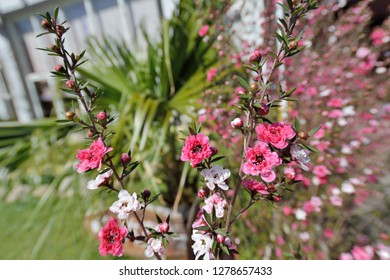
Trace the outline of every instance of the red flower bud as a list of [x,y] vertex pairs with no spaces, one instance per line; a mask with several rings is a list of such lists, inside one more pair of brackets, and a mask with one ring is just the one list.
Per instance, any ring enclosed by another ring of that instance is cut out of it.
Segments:
[[62,72],[64,69],[62,65],[58,65],[56,66],[55,67],[55,71],[60,72]]
[[164,223],[159,224],[159,228],[160,232],[164,234],[168,232],[170,227],[168,223],[166,222],[162,222]]
[[209,148],[211,149],[212,155],[213,156],[217,154],[218,154],[218,149],[214,147]]
[[100,112],[96,115],[97,119],[103,121],[107,119],[107,114],[103,111]]
[[124,153],[122,153],[120,157],[120,160],[123,165],[126,165],[130,163],[131,159],[132,158],[128,155],[130,154]]
[[76,89],[75,82],[72,80],[67,80],[66,83],[66,87],[70,89],[74,90]]
[[224,244],[226,237],[220,234],[219,235],[218,233],[216,238],[218,243],[223,244]]
[[249,58],[249,60],[251,63],[258,62],[256,63],[260,62],[261,58],[261,52],[258,50],[254,50],[256,51],[253,51]]
[[269,112],[269,107],[264,103],[260,103],[260,107],[256,107],[256,112],[260,115],[267,115]]
[[205,189],[202,189],[198,191],[197,195],[199,198],[203,198],[207,196],[207,193]]

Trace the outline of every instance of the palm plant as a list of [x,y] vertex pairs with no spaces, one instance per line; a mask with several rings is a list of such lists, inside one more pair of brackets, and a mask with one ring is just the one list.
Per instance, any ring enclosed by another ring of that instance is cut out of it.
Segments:
[[[82,69],[81,74],[93,85],[101,88],[104,92],[102,99],[102,106],[113,105],[120,114],[115,129],[116,133],[111,144],[116,149],[135,152],[138,160],[143,160],[143,168],[138,168],[138,174],[144,178],[151,178],[150,182],[154,187],[163,182],[169,188],[165,199],[172,204],[179,185],[183,186],[187,169],[181,170],[178,160],[177,132],[184,120],[188,122],[195,117],[196,109],[200,106],[198,101],[205,89],[212,85],[206,79],[206,70],[220,62],[217,51],[211,46],[215,38],[211,36],[207,43],[198,36],[198,30],[204,23],[201,12],[210,9],[212,5],[222,5],[221,1],[202,1],[200,10],[195,1],[181,0],[171,20],[163,19],[160,41],[153,41],[144,31],[144,38],[146,42],[146,54],[139,53],[136,49],[121,43],[111,41],[107,38],[99,39],[93,38],[89,40],[88,50],[90,57],[94,59],[91,67]],[[219,78],[223,78],[230,70],[226,70]],[[164,168],[164,172],[160,172],[160,168]],[[156,178],[158,172],[160,179]]]

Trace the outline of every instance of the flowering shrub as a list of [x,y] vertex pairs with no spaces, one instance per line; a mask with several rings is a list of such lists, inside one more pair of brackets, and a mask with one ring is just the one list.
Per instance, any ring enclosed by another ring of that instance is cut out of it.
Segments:
[[[273,205],[281,201],[285,190],[290,190],[291,186],[305,179],[297,166],[307,170],[310,162],[309,151],[316,150],[306,141],[324,129],[318,122],[308,132],[300,130],[299,120],[273,121],[277,109],[284,102],[295,101],[290,97],[296,89],[278,82],[277,75],[287,59],[297,54],[304,49],[301,45],[302,33],[296,31],[299,22],[309,11],[318,8],[315,0],[289,1],[281,5],[283,12],[274,35],[278,42],[273,51],[269,48],[254,50],[244,67],[254,74],[250,83],[240,76],[234,77],[240,84],[234,104],[237,108],[236,117],[231,123],[231,128],[242,134],[242,145],[234,142],[230,145],[242,148],[242,153],[237,172],[233,172],[216,163],[224,158],[210,142],[210,138],[201,132],[199,127],[190,127],[180,157],[181,161],[189,161],[191,166],[196,169],[203,178],[206,187],[199,190],[198,197],[204,200],[200,207],[192,227],[191,239],[195,242],[192,247],[196,259],[217,259],[232,257],[238,253],[238,246],[232,230],[233,224],[248,213],[248,209],[259,202],[267,202]],[[43,16],[42,27],[49,33],[55,36],[54,44],[45,50],[62,58],[63,64],[57,67],[52,73],[64,80],[64,91],[75,95],[80,101],[87,117],[79,116],[72,112],[67,113],[68,121],[76,123],[87,131],[86,136],[93,141],[89,148],[79,151],[76,156],[79,162],[75,167],[79,173],[99,171],[97,178],[88,182],[88,189],[102,188],[118,193],[118,199],[108,210],[117,215],[117,219],[111,218],[99,234],[100,244],[99,250],[102,255],[111,254],[119,257],[123,252],[122,243],[128,239],[132,242],[145,242],[145,256],[159,259],[166,254],[168,236],[175,237],[174,233],[169,231],[169,215],[166,221],[157,216],[158,225],[155,229],[146,227],[144,223],[145,209],[156,200],[157,196],[151,197],[151,193],[147,190],[138,195],[134,192],[130,195],[125,180],[140,163],[136,161],[132,162],[131,152],[114,151],[109,144],[112,133],[108,126],[115,120],[106,110],[95,112],[95,104],[102,93],[98,90],[91,90],[86,82],[76,76],[77,68],[84,63],[84,52],[77,55],[66,50],[64,44],[64,34],[70,29],[64,27],[64,23],[57,23],[58,8],[52,17],[49,13]],[[295,209],[295,216],[304,221],[309,213],[318,212],[323,202],[321,198],[313,196],[310,201],[305,202],[303,209]],[[317,165],[311,170],[321,185],[331,173],[325,165]],[[142,231],[140,236],[128,230],[127,220],[130,215],[134,216]],[[213,81],[218,76],[218,69],[210,68],[206,76],[206,80]],[[198,31],[198,36],[204,38],[210,31],[210,26],[205,25]],[[246,205],[237,205],[242,196],[246,201]],[[302,232],[302,239],[308,240],[308,234]],[[114,153],[120,154],[119,159]]]

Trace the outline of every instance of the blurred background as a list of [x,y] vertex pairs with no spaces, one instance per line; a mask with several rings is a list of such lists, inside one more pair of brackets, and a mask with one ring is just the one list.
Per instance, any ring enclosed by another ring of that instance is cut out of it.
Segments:
[[[242,66],[255,48],[267,50],[278,43],[267,34],[275,30],[275,19],[283,13],[274,1],[239,0],[235,1],[141,0],[18,0],[12,1],[0,0],[0,175],[0,259],[101,259],[95,234],[108,206],[116,199],[114,194],[87,191],[85,186],[90,177],[76,173],[74,168],[76,151],[86,146],[85,135],[72,125],[59,124],[54,121],[63,118],[69,109],[82,114],[74,97],[61,92],[61,82],[49,74],[60,61],[36,49],[48,47],[53,41],[50,36],[35,37],[42,32],[39,15],[60,6],[59,21],[67,20],[66,47],[73,52],[79,53],[86,48],[89,61],[80,71],[80,75],[105,92],[96,110],[106,109],[117,117],[110,145],[119,151],[132,150],[134,159],[143,162],[127,183],[134,192],[147,188],[156,193],[162,193],[159,203],[165,212],[172,208],[177,215],[177,225],[184,237],[173,250],[183,251],[177,258],[190,256],[186,245],[197,202],[194,197],[201,183],[197,175],[179,161],[182,133],[193,120],[201,122],[206,132],[220,146],[220,153],[227,155],[226,163],[233,171],[241,151],[234,146],[242,139],[229,125],[236,115],[234,104],[237,100],[235,74],[251,79]],[[309,259],[338,259],[344,254],[376,258],[390,258],[389,236],[390,232],[390,194],[389,190],[390,142],[390,75],[389,0],[363,1],[330,1],[320,1],[321,8],[300,23],[305,30],[303,41],[308,47],[303,52],[288,60],[277,76],[287,87],[297,87],[296,96],[304,101],[298,104],[287,104],[273,113],[273,117],[290,121],[296,115],[301,121],[301,125],[309,130],[320,123],[325,123],[320,135],[311,141],[320,153],[312,155],[313,166],[309,175],[295,169],[296,176],[304,182],[291,193],[286,193],[277,209],[262,205],[257,206],[241,220],[238,228],[247,226],[250,230],[238,233],[236,242],[241,244],[240,258],[292,258],[297,251]],[[313,197],[321,199],[320,210],[309,210]],[[211,28],[202,37],[198,32],[205,24]],[[207,75],[211,68],[217,69],[217,74],[211,78]],[[307,214],[301,220],[299,209]],[[245,205],[247,198],[243,197],[240,204]],[[130,252],[127,257],[140,258]]]

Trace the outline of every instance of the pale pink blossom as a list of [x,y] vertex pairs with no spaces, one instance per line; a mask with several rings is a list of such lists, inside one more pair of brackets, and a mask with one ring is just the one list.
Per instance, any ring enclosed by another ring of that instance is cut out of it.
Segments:
[[204,25],[199,29],[198,33],[199,37],[203,37],[208,33],[209,29],[209,25]]
[[215,207],[216,217],[221,218],[224,216],[224,208],[227,204],[227,201],[221,197],[222,196],[218,193],[214,193],[214,194],[206,199],[205,200],[205,204],[203,207],[203,211],[204,209],[207,213],[211,214],[213,210]]
[[282,149],[287,147],[289,143],[288,141],[295,137],[296,133],[293,128],[289,125],[282,122],[278,123],[277,122],[272,124],[264,123],[260,124],[256,127],[256,131],[258,140],[260,140],[270,144],[274,146],[275,148]]
[[243,121],[239,118],[235,118],[232,122],[231,120],[231,124],[232,128],[241,128],[243,125]]
[[268,145],[264,142],[259,141],[253,148],[249,148],[246,150],[245,157],[246,162],[242,166],[242,170],[245,174],[249,174],[255,176],[260,175],[263,180],[267,182],[271,182],[275,180],[276,176],[275,172],[274,172],[273,168],[283,163],[282,162],[277,153],[271,151]]
[[114,256],[123,256],[123,247],[122,242],[127,235],[128,231],[126,227],[119,227],[118,222],[115,218],[110,218],[105,227],[101,229],[98,236],[100,241],[99,249],[99,253],[103,256],[110,254]]
[[323,178],[330,174],[331,174],[331,173],[327,167],[323,165],[319,165],[315,166],[313,170],[313,174],[314,174],[320,178]]
[[141,207],[141,203],[137,200],[137,196],[135,192],[131,195],[125,190],[124,189],[119,192],[118,197],[118,201],[114,202],[110,208],[109,208],[111,212],[118,214],[118,219],[127,219],[128,215],[133,211],[133,212],[138,211]]
[[374,253],[373,247],[369,246],[362,247],[358,246],[354,246],[351,252],[352,255],[355,260],[369,260],[373,259]]
[[102,161],[104,157],[108,152],[112,151],[112,147],[106,147],[103,142],[101,138],[99,136],[98,140],[94,141],[89,148],[83,150],[79,150],[77,154],[77,159],[79,160],[79,164],[76,165],[77,171],[79,173],[85,172],[96,168],[100,170],[102,165]]
[[353,260],[353,256],[349,253],[341,253],[339,257],[339,260]]
[[87,185],[87,189],[93,190],[98,188],[107,182],[110,177],[113,173],[114,172],[110,169],[106,172],[102,173],[98,175],[96,179],[88,181]]
[[380,243],[376,245],[376,253],[382,261],[383,260],[390,260],[390,246],[387,246],[381,243]]
[[192,235],[191,238],[194,242],[192,246],[193,251],[195,255],[195,259],[198,260],[202,255],[204,260],[211,260],[215,259],[215,258],[212,252],[212,247],[214,242],[214,238],[209,234],[208,233],[204,233],[204,234],[196,230],[194,230]]
[[228,190],[229,186],[227,185],[225,181],[230,177],[230,170],[226,169],[223,169],[223,167],[219,165],[214,165],[209,169],[205,168],[200,172],[201,174],[205,179],[206,185],[210,190],[214,190],[216,186],[223,190]]
[[149,258],[154,256],[156,254],[162,256],[166,254],[166,251],[163,245],[161,236],[158,238],[150,238],[147,243],[148,244],[144,252],[144,255]]
[[331,197],[329,198],[332,205],[337,206],[342,206],[343,202],[342,198],[340,196],[336,195],[331,195],[333,196],[329,196]]
[[186,139],[184,147],[182,148],[181,157],[181,161],[190,161],[192,167],[196,167],[199,164],[204,160],[212,156],[212,151],[210,143],[208,137],[201,133],[195,135],[191,135]]

